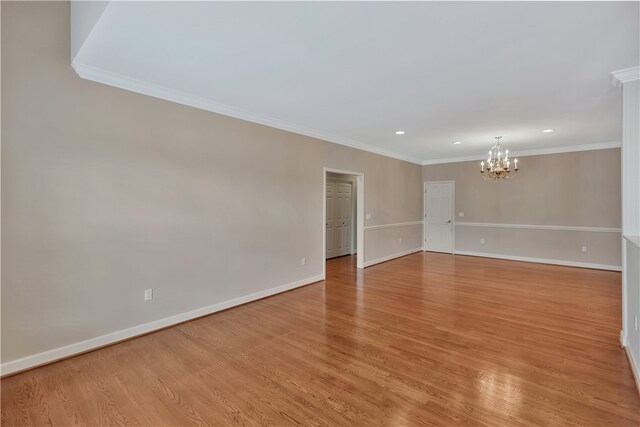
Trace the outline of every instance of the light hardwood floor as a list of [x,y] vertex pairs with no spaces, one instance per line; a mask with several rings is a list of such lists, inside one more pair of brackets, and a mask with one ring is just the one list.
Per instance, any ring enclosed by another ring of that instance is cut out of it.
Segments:
[[361,426],[370,425],[595,426],[639,426],[640,420],[639,398],[623,351],[619,346],[621,273],[421,252],[357,272],[353,256],[328,262],[327,280],[1,380],[2,425],[300,425]]

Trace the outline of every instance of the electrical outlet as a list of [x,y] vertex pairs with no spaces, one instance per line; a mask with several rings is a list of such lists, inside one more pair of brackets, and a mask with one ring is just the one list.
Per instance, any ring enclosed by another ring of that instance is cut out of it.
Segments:
[[581,252],[587,252],[587,246],[582,246],[581,250],[583,251]]
[[480,241],[481,244],[485,244],[485,239],[483,238],[481,238]]
[[399,245],[402,245],[402,238],[399,238]]
[[144,301],[148,301],[153,299],[153,289],[146,289],[144,292]]
[[306,263],[306,258],[302,257],[304,258],[301,258],[301,265],[305,265]]
[[371,213],[367,213],[366,216],[366,220],[370,220],[371,218]]
[[636,314],[634,317],[634,328],[636,332],[638,329],[638,317]]
[[459,212],[459,217],[464,217],[464,212]]

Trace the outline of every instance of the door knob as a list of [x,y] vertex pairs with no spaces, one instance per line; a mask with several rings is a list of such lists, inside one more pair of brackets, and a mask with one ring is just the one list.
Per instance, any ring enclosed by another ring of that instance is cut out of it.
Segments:
[[453,221],[449,220],[448,219],[447,223],[451,223]]

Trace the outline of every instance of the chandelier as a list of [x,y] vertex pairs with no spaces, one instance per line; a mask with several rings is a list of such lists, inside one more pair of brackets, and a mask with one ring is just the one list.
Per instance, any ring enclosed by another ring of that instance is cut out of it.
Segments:
[[481,172],[483,179],[488,180],[508,179],[516,176],[518,169],[518,160],[514,158],[514,167],[512,171],[511,166],[511,162],[508,157],[508,151],[501,146],[500,142],[501,136],[495,136],[496,142],[489,152],[489,156],[486,167],[484,161],[481,162]]

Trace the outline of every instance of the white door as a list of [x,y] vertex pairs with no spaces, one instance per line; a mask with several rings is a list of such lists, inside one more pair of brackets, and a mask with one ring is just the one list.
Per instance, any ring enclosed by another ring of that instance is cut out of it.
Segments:
[[453,214],[454,186],[453,182],[427,182],[425,185],[425,196],[424,200],[425,206],[425,250],[430,251],[453,253],[454,233]]
[[350,254],[352,243],[352,184],[349,182],[337,181],[326,181],[326,258],[330,258]]

